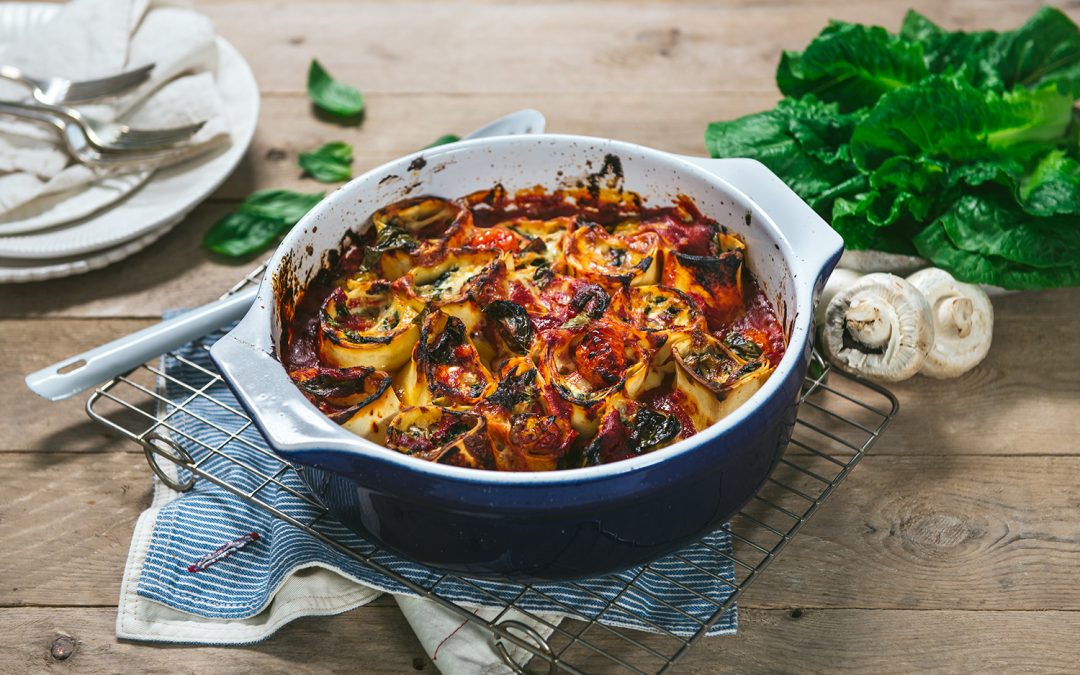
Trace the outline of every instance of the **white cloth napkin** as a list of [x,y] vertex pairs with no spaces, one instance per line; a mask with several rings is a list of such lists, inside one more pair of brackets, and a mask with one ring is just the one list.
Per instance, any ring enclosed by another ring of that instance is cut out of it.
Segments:
[[[56,76],[79,80],[110,76],[151,62],[156,65],[149,80],[138,88],[119,97],[79,106],[80,112],[103,121],[118,120],[137,128],[167,128],[206,120],[205,126],[190,141],[200,142],[228,136],[228,125],[222,99],[212,76],[217,62],[215,35],[209,19],[188,8],[157,0],[74,0],[60,8],[52,20],[29,29],[17,39],[0,47],[0,63],[16,66],[30,74],[43,77]],[[0,117],[0,216],[13,217],[23,206],[30,210],[34,200],[105,178],[109,173],[72,162],[51,130],[35,124]],[[15,82],[0,81],[0,100],[31,100],[29,90]]]
[[[181,495],[155,479],[155,490],[151,506],[141,514],[135,528],[122,582],[116,627],[117,638],[142,641],[215,645],[244,645],[260,642],[291,621],[300,617],[338,614],[366,604],[379,597],[380,593],[332,570],[322,567],[309,567],[295,571],[285,578],[263,610],[251,618],[230,620],[206,618],[182,612],[137,595],[138,580],[160,508]],[[512,673],[495,650],[489,632],[431,600],[402,596],[394,597],[428,656],[443,675],[502,675]],[[512,609],[502,618],[517,620],[547,638],[552,629]],[[517,664],[526,664],[531,656],[530,652],[507,642],[507,651]],[[177,467],[169,462],[160,462],[160,468],[173,480],[177,480]],[[495,618],[501,610],[485,608],[475,610],[476,614],[488,620]],[[559,616],[539,614],[544,621],[557,625]]]

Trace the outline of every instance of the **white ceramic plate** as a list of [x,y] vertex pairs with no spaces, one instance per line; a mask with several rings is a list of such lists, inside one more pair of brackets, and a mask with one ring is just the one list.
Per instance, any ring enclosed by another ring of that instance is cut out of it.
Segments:
[[[0,281],[26,281],[78,273],[113,262],[142,248],[161,235],[216,189],[235,168],[250,144],[258,118],[259,102],[258,88],[248,65],[231,44],[218,37],[219,59],[216,79],[224,100],[230,126],[231,142],[229,147],[213,155],[160,171],[116,206],[55,230],[31,234],[0,237]],[[34,19],[41,21],[50,15],[35,4],[11,5],[12,10],[20,8],[26,14],[18,19],[23,25]]]
[[87,255],[75,256],[47,261],[35,260],[24,260],[0,258],[0,283],[9,282],[16,283],[38,281],[75,275],[98,269],[128,257],[152,244],[168,232],[176,222],[172,222],[143,236],[115,247]]
[[[148,171],[110,177],[76,190],[71,190],[35,200],[26,206],[0,217],[0,235],[21,234],[45,229],[85,217],[108,206],[144,183],[152,173]],[[0,43],[16,39],[31,28],[53,17],[58,9],[58,5],[12,3],[0,6]]]

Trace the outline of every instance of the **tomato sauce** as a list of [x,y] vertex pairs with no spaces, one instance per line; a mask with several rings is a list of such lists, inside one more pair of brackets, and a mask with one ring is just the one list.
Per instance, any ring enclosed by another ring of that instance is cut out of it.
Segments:
[[[350,237],[335,264],[326,268],[301,296],[284,331],[283,363],[290,373],[327,365],[319,344],[339,328],[363,332],[377,327],[379,311],[348,300],[334,308],[357,307],[357,313],[330,324],[323,309],[327,302],[343,302],[351,278],[372,279],[372,260],[383,260],[380,247],[392,244],[409,257],[398,278],[390,278],[392,293],[408,292],[410,270],[436,262],[452,251],[496,251],[502,264],[466,274],[467,297],[479,305],[508,301],[525,309],[511,333],[484,323],[467,338],[489,343],[480,351],[468,342],[454,346],[445,362],[428,370],[445,390],[496,386],[504,364],[512,357],[530,359],[541,374],[532,399],[518,400],[512,416],[488,390],[474,407],[463,407],[464,397],[449,395],[438,399],[455,410],[475,409],[492,426],[506,416],[503,432],[492,434],[492,442],[524,433],[530,422],[562,440],[550,450],[561,468],[618,461],[690,436],[712,423],[675,384],[675,361],[655,362],[666,343],[693,329],[715,343],[737,367],[724,372],[747,373],[775,368],[786,350],[786,334],[775,310],[745,266],[743,243],[684,196],[667,206],[647,207],[632,193],[523,191],[511,197],[500,187],[452,201],[445,211],[457,213],[453,223],[426,222],[413,233],[400,218],[391,222],[406,229]],[[647,312],[617,314],[608,308],[613,297],[630,284],[671,284],[695,307],[686,309],[699,323],[664,329],[663,314],[655,311],[650,325],[627,325]],[[541,236],[501,225],[512,221],[547,222],[567,218],[566,240],[577,227],[599,227],[596,235],[606,248],[603,260],[591,263],[592,250],[550,250]],[[653,367],[660,374],[631,401],[620,399],[629,377]],[[399,452],[429,451],[443,428],[422,439],[398,433]],[[575,276],[565,261],[570,254],[586,256],[585,276]],[[681,276],[662,266],[674,253],[684,257]],[[507,347],[494,336],[510,334],[526,341]],[[546,419],[561,421],[558,434],[541,421]],[[430,305],[412,321],[422,326]],[[639,440],[655,438],[658,428],[666,434],[656,443]],[[403,402],[416,392],[397,391]],[[548,352],[557,352],[557,362],[547,363]],[[628,274],[603,276],[614,269]],[[629,252],[624,263],[618,246]]]

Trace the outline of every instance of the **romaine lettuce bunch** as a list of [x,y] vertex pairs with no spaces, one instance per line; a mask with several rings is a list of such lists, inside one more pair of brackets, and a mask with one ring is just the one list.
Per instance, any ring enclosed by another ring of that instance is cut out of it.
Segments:
[[711,155],[753,157],[767,164],[843,235],[847,247],[923,256],[963,281],[1015,288],[1042,288],[1080,284],[1080,122],[1073,108],[1080,95],[1080,29],[1058,10],[1044,7],[1019,29],[1009,32],[948,32],[911,10],[897,36],[879,28],[833,21],[803,52],[785,52],[777,70],[777,83],[785,97],[775,109],[730,121],[710,124],[705,134]]

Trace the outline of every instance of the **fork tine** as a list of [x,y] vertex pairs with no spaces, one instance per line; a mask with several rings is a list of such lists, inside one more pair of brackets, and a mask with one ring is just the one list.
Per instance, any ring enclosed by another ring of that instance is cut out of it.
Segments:
[[149,78],[156,64],[152,63],[114,76],[91,80],[72,82],[64,96],[64,101],[69,102],[85,101],[123,92],[141,84]]
[[148,148],[172,145],[187,140],[200,130],[205,125],[205,121],[199,123],[166,129],[129,129],[117,135],[112,141],[110,145],[124,149]]

